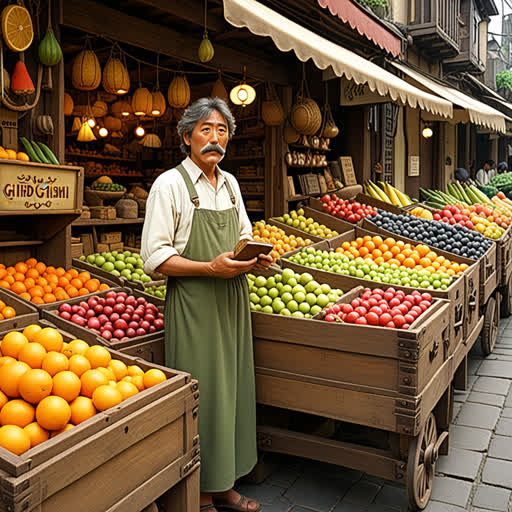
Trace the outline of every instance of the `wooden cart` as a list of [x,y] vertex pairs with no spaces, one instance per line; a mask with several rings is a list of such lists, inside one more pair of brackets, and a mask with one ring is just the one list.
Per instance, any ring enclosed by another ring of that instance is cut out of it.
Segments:
[[[453,355],[448,352],[450,305],[446,300],[434,299],[433,306],[416,320],[407,331],[388,328],[335,323],[252,312],[255,357],[257,401],[265,407],[259,418],[258,437],[260,450],[290,454],[353,468],[406,485],[411,511],[425,508],[431,493],[437,455],[448,452],[448,430],[452,408],[451,385],[453,374]],[[365,434],[357,443],[345,435],[353,424]],[[341,302],[348,302],[362,291],[361,286],[343,295]],[[305,413],[311,415],[294,423],[294,414]],[[314,429],[304,427],[312,417]],[[330,421],[332,428],[324,427]]]
[[[166,510],[179,510],[183,512],[196,512],[199,508],[199,442],[197,426],[199,391],[197,381],[192,380],[189,374],[159,366],[109,349],[113,357],[131,365],[137,364],[145,371],[151,368],[158,368],[166,374],[167,380],[124,401],[118,406],[97,414],[92,418],[18,456],[0,448],[0,511],[19,512],[68,510],[71,504],[75,512],[138,512],[165,493]],[[69,333],[60,331],[67,342],[75,337]],[[39,324],[46,327],[54,325],[43,320]]]

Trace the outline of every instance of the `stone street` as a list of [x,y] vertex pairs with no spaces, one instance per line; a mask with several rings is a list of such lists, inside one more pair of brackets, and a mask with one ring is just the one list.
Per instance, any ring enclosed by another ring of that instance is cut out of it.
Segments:
[[[512,512],[511,496],[512,485],[512,318],[501,320],[497,343],[494,352],[486,358],[482,356],[479,339],[474,345],[468,363],[468,391],[455,393],[454,416],[450,431],[450,455],[439,457],[431,500],[425,511],[430,512],[460,512],[467,511],[480,512],[491,511]],[[243,484],[238,487],[241,492],[260,501],[264,512],[407,512],[407,496],[403,486],[350,469],[298,458],[275,456],[279,462],[276,470],[260,485]]]

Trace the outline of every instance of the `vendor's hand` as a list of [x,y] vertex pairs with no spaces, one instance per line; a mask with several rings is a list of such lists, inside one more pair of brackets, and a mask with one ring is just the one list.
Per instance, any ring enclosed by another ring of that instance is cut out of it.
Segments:
[[247,261],[238,261],[233,259],[234,255],[232,251],[218,255],[210,264],[209,268],[211,276],[229,279],[244,273],[246,273],[253,269],[259,258],[254,258]]
[[273,262],[273,260],[272,256],[264,254],[260,254],[258,257],[257,262],[254,266],[254,270],[263,270],[268,269]]

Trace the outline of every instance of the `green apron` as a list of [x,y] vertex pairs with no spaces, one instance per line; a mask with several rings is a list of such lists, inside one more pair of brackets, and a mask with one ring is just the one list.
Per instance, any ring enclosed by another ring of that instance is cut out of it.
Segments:
[[[231,279],[208,277],[168,277],[165,311],[165,345],[167,366],[191,373],[199,381],[200,397],[199,427],[201,454],[201,492],[221,492],[232,488],[235,480],[251,471],[257,461],[256,438],[255,386],[251,322],[248,287],[245,274]],[[239,223],[234,196],[227,179],[225,183],[233,204],[232,208],[220,211],[199,208],[199,199],[191,179],[183,166],[176,167],[185,181],[191,200],[195,206],[189,240],[181,256],[194,261],[211,261],[221,253],[232,251],[239,239]]]

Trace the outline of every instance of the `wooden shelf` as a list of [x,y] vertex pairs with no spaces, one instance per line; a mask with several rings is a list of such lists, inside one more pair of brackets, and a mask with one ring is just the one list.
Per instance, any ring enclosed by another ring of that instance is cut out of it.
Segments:
[[303,200],[313,196],[307,195],[296,195],[288,197],[287,201],[289,202]]
[[7,247],[28,246],[43,245],[44,241],[40,240],[17,240],[13,241],[0,241],[0,248]]
[[264,196],[265,195],[264,192],[250,192],[246,193],[242,192],[242,196],[246,198],[260,198]]
[[263,134],[242,134],[233,136],[232,140],[234,141],[238,140],[257,139],[264,138],[265,136],[265,134],[261,133]]
[[102,160],[122,162],[130,162],[135,163],[137,159],[130,158],[126,158],[110,156],[102,155],[93,155],[85,154],[70,152],[65,152],[65,158],[67,159],[75,157],[85,159],[89,158],[90,159]]
[[237,180],[264,180],[264,178],[263,176],[245,177],[241,176],[243,177],[236,177]]
[[[142,178],[145,176],[141,173],[133,174],[123,173],[121,174],[110,174],[110,177],[115,179],[117,177],[125,177],[138,178]],[[101,176],[105,175],[105,173],[86,173],[84,178],[97,178]]]
[[249,212],[254,212],[252,213],[259,212],[264,212],[264,207],[260,208],[247,208],[246,211]]
[[93,226],[120,225],[137,224],[141,224],[144,222],[144,218],[127,219],[119,218],[110,220],[93,218],[94,219],[79,219],[73,222],[72,225],[73,227],[78,226]]
[[238,161],[255,159],[259,160],[263,160],[265,157],[264,155],[260,155],[254,156],[256,155],[249,155],[247,156],[238,156],[226,157],[227,162],[228,161]]
[[319,166],[298,166],[290,165],[292,166],[287,166],[288,169],[308,169],[312,170],[319,169],[323,169],[329,166],[325,165]]

